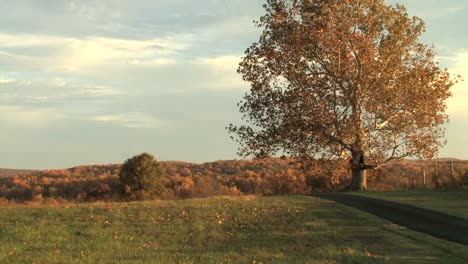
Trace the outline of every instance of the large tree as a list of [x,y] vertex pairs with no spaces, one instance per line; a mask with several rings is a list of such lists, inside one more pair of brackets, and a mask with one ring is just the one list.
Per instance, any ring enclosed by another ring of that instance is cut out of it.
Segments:
[[348,160],[352,173],[352,181],[349,188],[355,190],[366,189],[365,170],[374,168],[392,160],[407,157],[432,158],[443,143],[444,130],[442,126],[448,119],[445,100],[451,96],[450,87],[459,80],[437,66],[434,49],[420,42],[419,38],[425,29],[424,23],[419,17],[409,17],[403,5],[387,6],[383,0],[267,0],[265,7],[266,13],[256,23],[263,31],[258,42],[253,43],[246,51],[238,69],[244,80],[251,83],[251,88],[239,105],[245,124],[238,126],[230,125],[229,130],[236,135],[240,146],[240,154],[262,156],[281,154],[305,160]]

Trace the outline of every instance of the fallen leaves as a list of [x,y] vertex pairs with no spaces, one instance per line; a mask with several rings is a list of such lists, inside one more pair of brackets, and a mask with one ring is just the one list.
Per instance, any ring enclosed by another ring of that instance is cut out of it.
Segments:
[[54,244],[53,253],[55,254],[59,254],[60,253],[60,249],[59,249],[57,244]]

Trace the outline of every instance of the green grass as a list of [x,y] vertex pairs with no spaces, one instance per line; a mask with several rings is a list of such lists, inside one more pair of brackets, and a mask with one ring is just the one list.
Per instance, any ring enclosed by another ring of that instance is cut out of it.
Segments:
[[106,204],[90,204],[59,206],[0,206],[0,263],[257,263],[449,263],[468,263],[468,247],[438,239],[397,226],[366,213],[328,201],[304,196],[260,197],[212,198],[174,201],[164,201]]
[[468,191],[440,191],[420,190],[418,191],[390,191],[382,192],[372,191],[353,193],[352,194],[369,197],[393,201],[401,203],[413,205],[419,207],[425,208],[468,219]]

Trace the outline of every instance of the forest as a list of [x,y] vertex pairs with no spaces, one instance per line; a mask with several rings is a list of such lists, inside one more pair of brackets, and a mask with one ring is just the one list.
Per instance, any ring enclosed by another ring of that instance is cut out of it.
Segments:
[[[289,160],[277,158],[241,160],[224,160],[199,164],[174,161],[160,162],[165,173],[165,188],[158,198],[163,199],[180,199],[215,196],[252,194],[260,195],[309,194],[327,191],[341,191],[351,180],[349,168],[344,164],[335,165],[331,170],[327,164],[318,164],[305,172]],[[55,169],[39,171],[17,171],[17,175],[10,176],[15,170],[0,170],[0,174],[8,176],[0,178],[0,199],[2,203],[22,203],[26,202],[41,203],[88,202],[103,201],[123,201],[122,187],[119,181],[120,164],[79,166],[67,169]],[[436,189],[443,190],[468,187],[468,161],[454,160],[447,159],[436,162],[428,162],[408,160],[395,161],[383,167],[368,172],[369,190],[379,190]],[[453,170],[450,163],[453,162]]]

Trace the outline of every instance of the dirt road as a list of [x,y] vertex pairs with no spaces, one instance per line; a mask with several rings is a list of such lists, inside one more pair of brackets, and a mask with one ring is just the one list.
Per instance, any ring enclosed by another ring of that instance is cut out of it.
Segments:
[[408,205],[398,203],[384,200],[339,193],[341,194],[337,194],[317,195],[318,198],[326,199],[370,213],[382,218],[389,220],[397,224],[417,231],[426,233],[436,237],[463,244],[468,246],[468,220],[454,216]]

